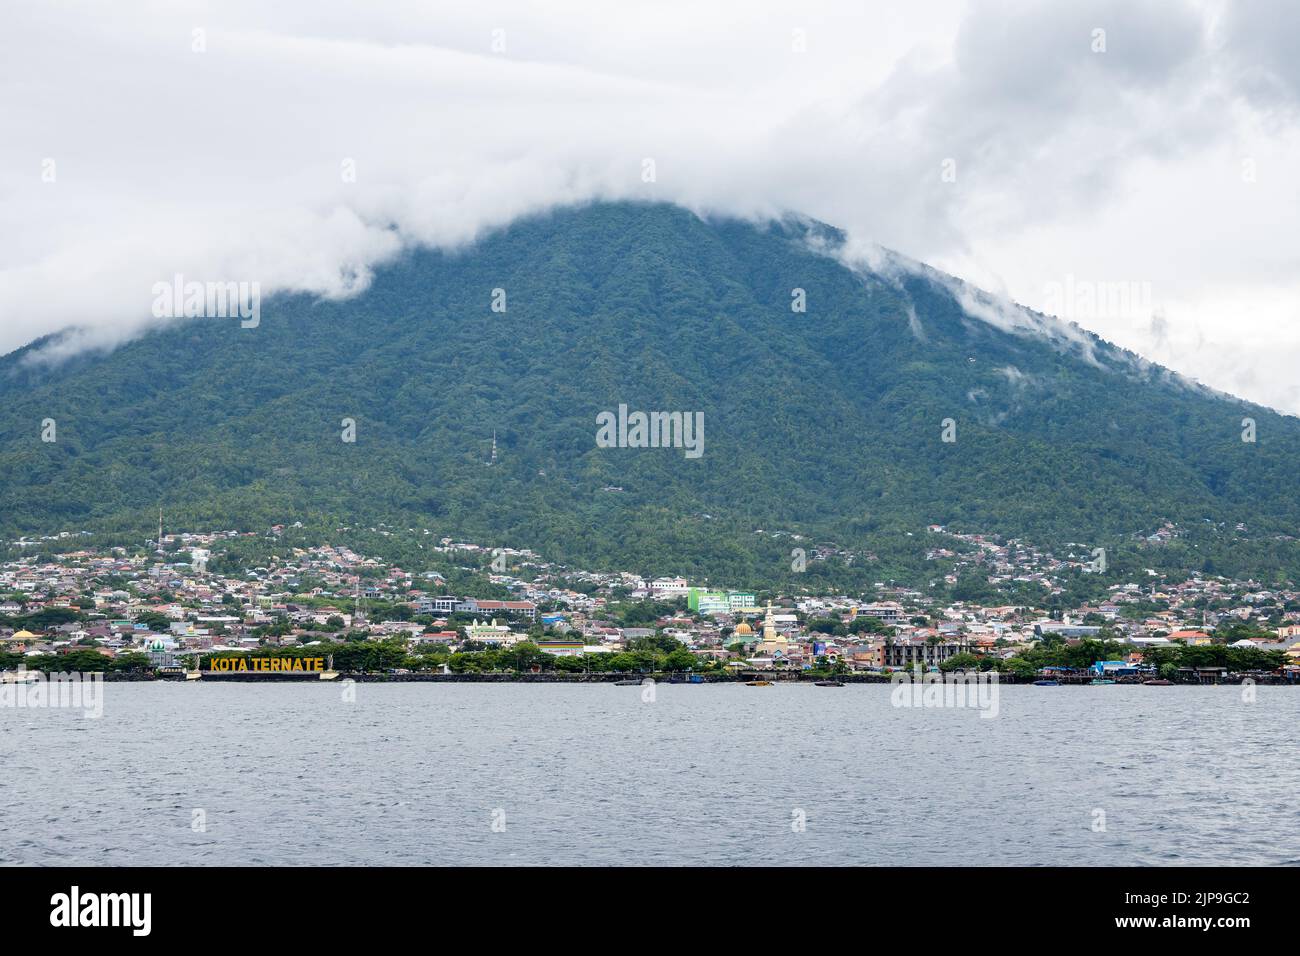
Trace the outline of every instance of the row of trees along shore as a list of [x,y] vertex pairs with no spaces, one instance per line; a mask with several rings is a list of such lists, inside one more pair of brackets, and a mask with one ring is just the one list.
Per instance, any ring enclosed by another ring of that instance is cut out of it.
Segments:
[[[528,640],[503,648],[470,645],[453,653],[439,645],[411,654],[404,640],[350,641],[291,648],[264,648],[248,652],[207,653],[199,655],[200,668],[209,669],[215,658],[333,658],[335,670],[346,673],[386,673],[394,671],[441,672],[444,666],[453,673],[518,673],[538,671],[556,673],[628,673],[641,674],[682,672],[715,673],[729,669],[722,662],[700,659],[674,638],[655,636],[632,640],[625,651],[570,657],[555,656]],[[940,665],[943,671],[964,670],[997,671],[1020,679],[1033,677],[1047,666],[1086,669],[1099,660],[1124,660],[1133,647],[1117,641],[1084,641],[1073,645],[1050,639],[1007,660],[967,653],[957,654]],[[1282,652],[1216,644],[1192,646],[1173,644],[1144,650],[1144,662],[1155,667],[1160,676],[1173,677],[1180,668],[1222,667],[1231,672],[1278,670],[1286,661]],[[146,654],[128,653],[109,658],[89,647],[64,653],[27,657],[13,652],[0,652],[0,669],[25,668],[47,672],[127,672],[152,670],[151,658]],[[844,673],[845,665],[818,658],[813,673]],[[193,665],[195,654],[180,654],[177,659]]]

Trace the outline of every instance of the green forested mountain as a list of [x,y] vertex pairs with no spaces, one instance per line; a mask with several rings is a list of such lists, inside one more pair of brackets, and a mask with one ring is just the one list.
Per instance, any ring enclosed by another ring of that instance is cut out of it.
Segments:
[[[1080,331],[1037,317],[1050,333],[1006,330],[970,313],[969,289],[921,267],[855,272],[830,255],[841,237],[819,224],[704,221],[674,206],[620,203],[570,208],[514,224],[457,253],[417,251],[379,271],[367,291],[345,302],[286,295],[263,302],[260,327],[245,330],[235,319],[181,320],[116,349],[55,366],[29,360],[40,342],[0,360],[0,530],[7,536],[89,528],[147,534],[162,503],[174,528],[256,528],[298,520],[319,525],[388,522],[598,565],[776,580],[788,570],[791,541],[772,531],[886,556],[931,523],[1053,542],[1118,545],[1171,520],[1203,539],[1220,564],[1239,555],[1243,569],[1300,577],[1292,535],[1300,515],[1295,469],[1300,457],[1300,421],[1198,388]],[[631,410],[703,412],[704,454],[689,459],[682,449],[597,447],[597,415],[622,404]],[[41,442],[42,420],[57,421],[58,442]],[[1256,420],[1257,442],[1242,442],[1242,418]],[[805,290],[807,312],[791,311],[793,289]],[[356,421],[356,443],[341,441],[344,418]],[[505,290],[505,313],[491,311],[495,289]],[[955,422],[956,442],[942,442],[945,418]],[[1189,546],[1182,560],[1199,567],[1203,559]]]

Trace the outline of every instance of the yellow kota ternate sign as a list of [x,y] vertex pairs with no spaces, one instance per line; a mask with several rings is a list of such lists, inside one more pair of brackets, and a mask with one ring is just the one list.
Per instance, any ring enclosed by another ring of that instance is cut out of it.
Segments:
[[208,663],[208,671],[249,672],[303,673],[324,671],[324,658],[292,658],[257,657],[253,658],[213,658]]

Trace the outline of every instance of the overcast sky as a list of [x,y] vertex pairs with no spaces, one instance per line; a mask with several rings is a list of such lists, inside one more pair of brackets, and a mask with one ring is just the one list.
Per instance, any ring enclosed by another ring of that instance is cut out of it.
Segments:
[[[1300,414],[1300,3],[1293,0],[994,2],[648,2],[444,3],[241,2],[71,3],[10,0],[0,12],[0,353],[72,324],[91,328],[87,343],[114,343],[150,322],[151,285],[166,277],[260,280],[264,293],[288,287],[344,295],[405,243],[460,244],[523,213],[586,198],[651,197],[742,216],[800,210],[1036,308],[1062,313],[1107,338],[1212,386]],[[1126,308],[1089,308],[1088,294],[1131,290]],[[642,182],[643,159],[655,160],[656,182]]]

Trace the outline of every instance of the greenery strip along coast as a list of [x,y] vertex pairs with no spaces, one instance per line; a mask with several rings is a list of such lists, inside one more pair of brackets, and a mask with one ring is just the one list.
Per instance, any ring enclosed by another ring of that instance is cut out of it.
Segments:
[[[404,641],[328,644],[301,651],[275,649],[241,654],[195,654],[182,662],[225,679],[244,677],[250,680],[317,676],[320,667],[297,662],[316,662],[326,654],[340,675],[362,680],[415,681],[495,680],[601,682],[631,677],[673,681],[697,673],[705,684],[749,679],[745,670],[703,662],[673,638],[638,639],[625,653],[559,658],[526,640],[507,648],[412,654]],[[1083,673],[1097,661],[1114,660],[1127,653],[1128,647],[1120,642],[1082,641],[1070,645],[1057,638],[1004,661],[967,653],[952,656],[937,668],[944,674],[957,670],[996,671],[1006,683],[1024,682],[1040,676],[1047,667]],[[1154,673],[1165,679],[1180,679],[1180,672],[1222,668],[1221,682],[1234,683],[1248,677],[1259,682],[1300,683],[1281,672],[1286,658],[1281,652],[1219,646],[1162,648],[1148,653]],[[111,660],[92,650],[78,650],[67,653],[26,658],[0,652],[0,666],[47,672],[104,672],[108,680],[150,680],[181,676],[173,670],[155,667],[148,654],[127,654]],[[774,679],[817,680],[833,677],[852,682],[890,682],[895,668],[854,672],[846,664],[822,659],[805,670],[773,672]],[[248,668],[220,668],[220,662],[248,661]]]

